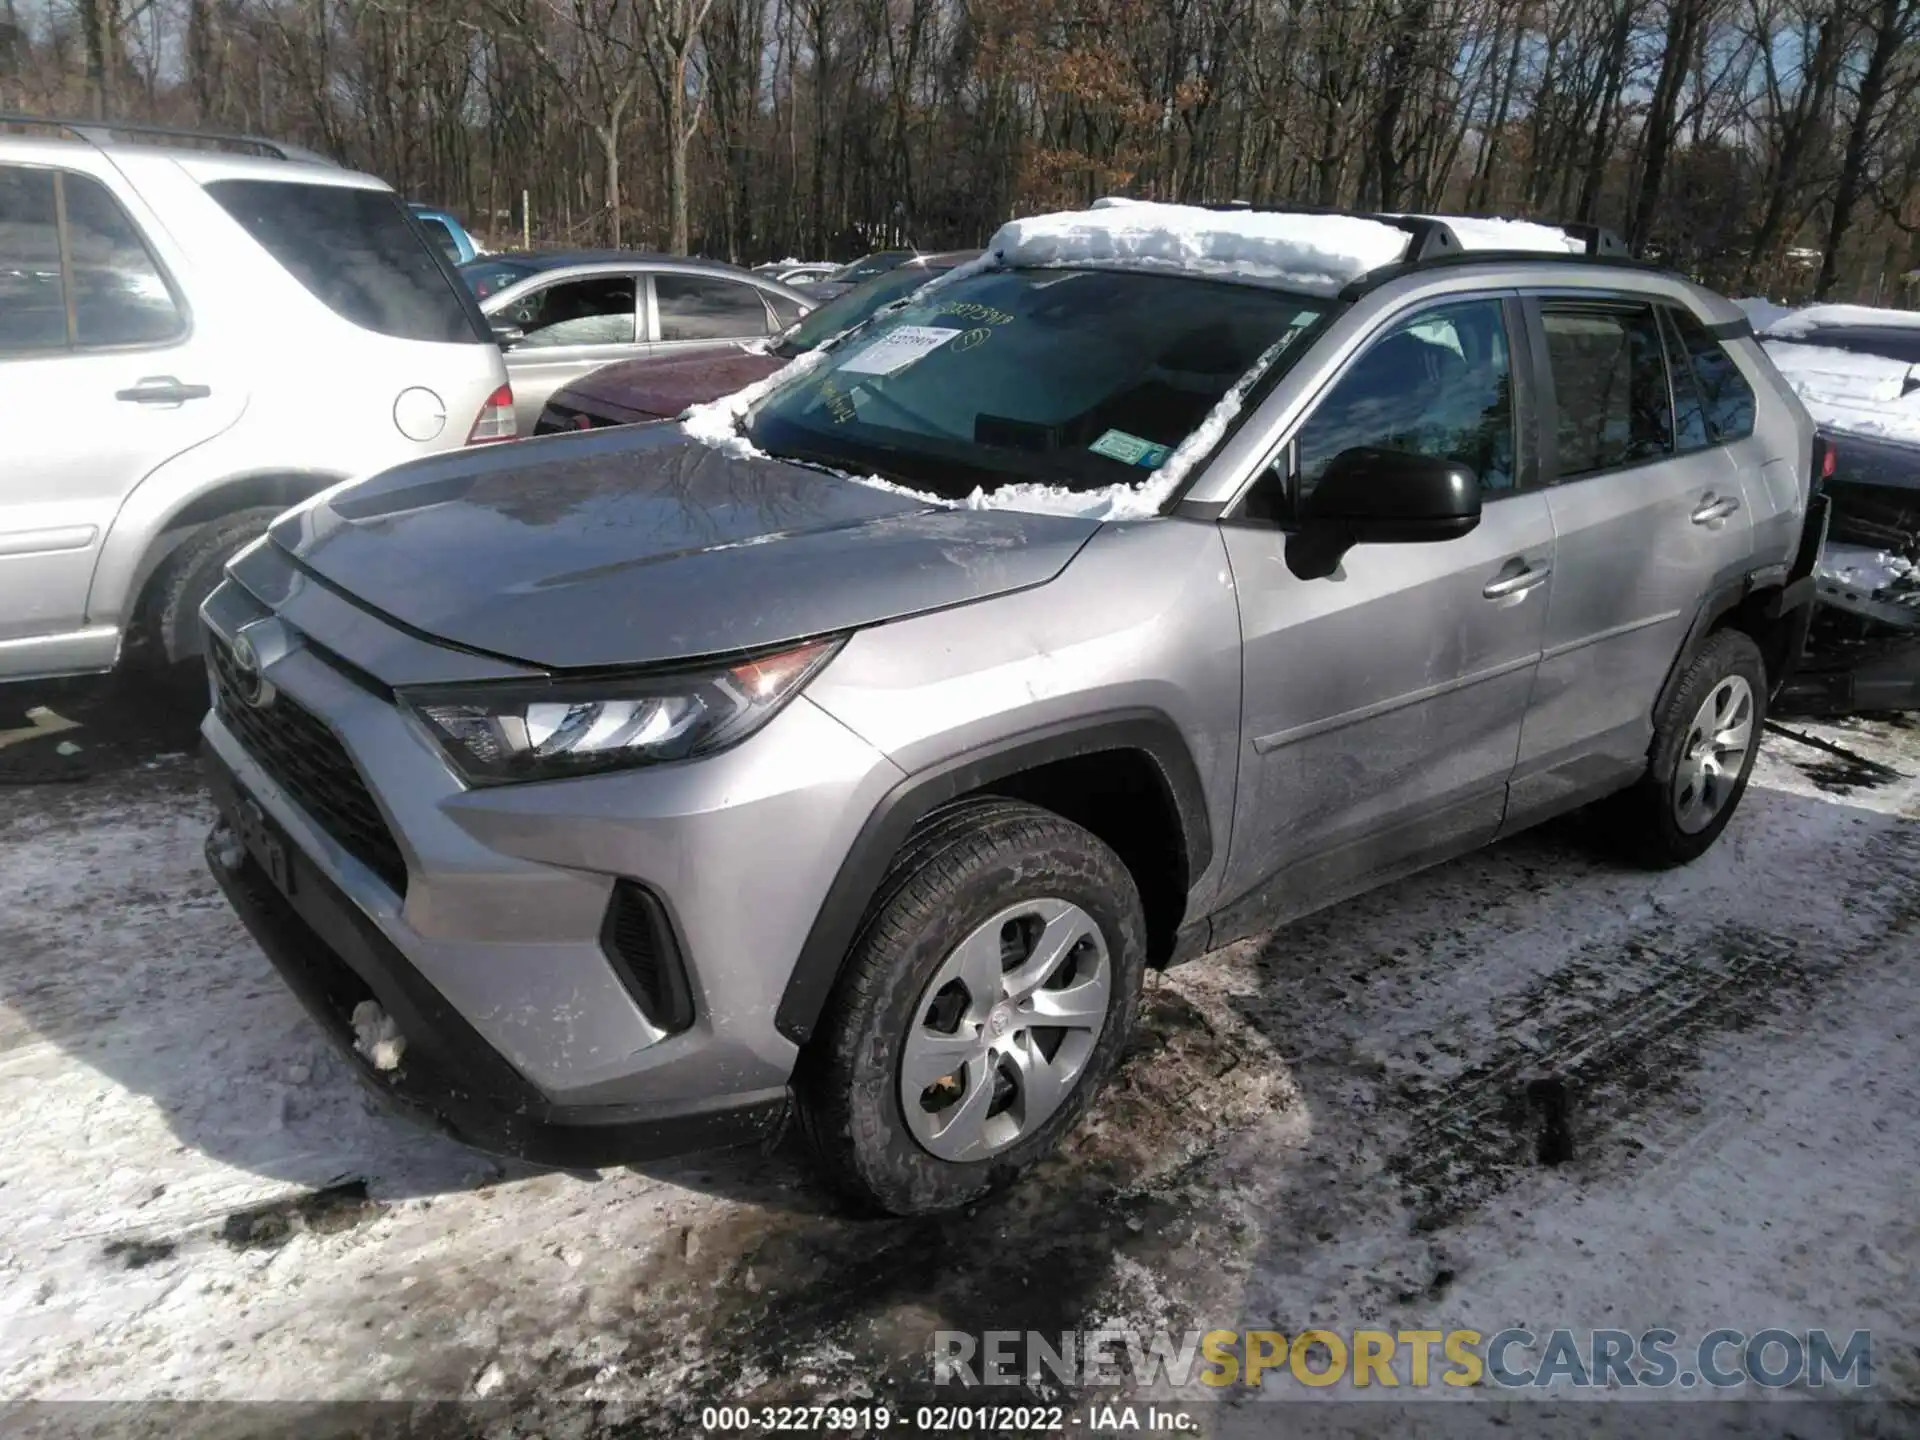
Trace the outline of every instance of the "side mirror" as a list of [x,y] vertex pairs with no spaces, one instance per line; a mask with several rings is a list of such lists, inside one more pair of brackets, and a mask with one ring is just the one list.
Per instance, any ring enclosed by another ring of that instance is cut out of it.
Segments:
[[491,321],[492,334],[496,344],[504,351],[526,337],[524,329],[507,321]]
[[1477,478],[1470,468],[1456,461],[1392,450],[1362,447],[1338,453],[1303,506],[1297,530],[1288,538],[1286,557],[1290,570],[1301,579],[1325,578],[1336,570],[1346,551],[1359,544],[1423,543],[1450,540],[1471,532],[1481,520],[1482,498]]

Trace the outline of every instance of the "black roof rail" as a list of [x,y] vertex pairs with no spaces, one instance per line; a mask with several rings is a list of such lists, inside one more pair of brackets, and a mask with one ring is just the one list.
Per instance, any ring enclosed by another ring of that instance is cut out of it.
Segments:
[[1410,236],[1403,262],[1422,262],[1462,252],[1462,244],[1444,220],[1425,216],[1400,215],[1340,208],[1305,205],[1253,205],[1243,201],[1204,204],[1197,208],[1221,211],[1334,216],[1369,220],[1400,229]]
[[1341,290],[1339,299],[1355,300],[1386,283],[1408,274],[1444,267],[1473,264],[1527,264],[1595,266],[1684,278],[1673,267],[1656,262],[1641,260],[1622,254],[1578,254],[1571,252],[1520,250],[1468,250],[1457,253],[1441,255],[1419,262],[1403,261],[1380,267],[1351,282]]
[[244,148],[284,161],[320,164],[338,168],[337,162],[315,151],[252,135],[120,121],[73,119],[0,112],[0,126],[28,126],[64,131],[97,148],[104,149],[114,144],[116,134]]

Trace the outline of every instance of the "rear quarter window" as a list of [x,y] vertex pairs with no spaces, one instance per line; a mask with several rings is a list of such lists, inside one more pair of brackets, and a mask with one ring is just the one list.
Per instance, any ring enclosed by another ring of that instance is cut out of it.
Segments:
[[1740,440],[1752,434],[1755,421],[1755,394],[1731,357],[1698,319],[1684,309],[1675,308],[1669,312],[1696,382],[1709,437],[1714,444]]
[[340,317],[375,333],[412,341],[491,343],[477,307],[395,195],[384,190],[283,181],[226,180],[209,183],[206,190],[283,268]]

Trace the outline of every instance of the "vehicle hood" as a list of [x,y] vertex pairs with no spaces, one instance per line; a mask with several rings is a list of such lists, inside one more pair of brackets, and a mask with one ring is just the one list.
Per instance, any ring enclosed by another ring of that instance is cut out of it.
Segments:
[[547,668],[641,665],[775,645],[991,597],[1050,581],[1100,526],[1085,518],[946,507],[815,469],[755,455],[736,456],[688,439],[676,424],[549,436],[409,463],[281,517],[270,529],[273,542],[330,585],[408,627],[474,651]]
[[566,387],[548,402],[595,413],[619,416],[624,422],[676,416],[692,405],[707,403],[744,388],[781,368],[788,362],[781,357],[742,348],[730,348],[723,351],[639,359],[608,366]]

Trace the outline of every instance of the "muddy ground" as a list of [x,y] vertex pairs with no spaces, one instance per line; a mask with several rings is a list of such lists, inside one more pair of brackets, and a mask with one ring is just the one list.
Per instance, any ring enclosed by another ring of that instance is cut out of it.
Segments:
[[[846,1219],[810,1180],[793,1145],[592,1174],[545,1172],[490,1159],[391,1117],[355,1082],[226,909],[200,859],[209,813],[189,757],[197,699],[69,689],[41,695],[42,715],[0,714],[0,1399],[487,1400],[491,1410],[405,1412],[416,1434],[496,1422],[522,1433],[690,1434],[707,1404],[842,1400],[903,1408],[961,1397],[932,1385],[926,1352],[935,1330],[1476,1328],[1871,1329],[1879,1397],[1920,1401],[1920,1210],[1913,1198],[1920,1134],[1920,728],[1897,720],[1792,727],[1845,753],[1771,736],[1743,810],[1715,850],[1689,869],[1653,876],[1611,862],[1570,822],[1524,837],[1152,980],[1135,1053],[1071,1148],[1004,1199],[948,1221]],[[1161,1398],[1223,1434],[1305,1393],[1281,1372],[1263,1390],[1062,1392],[1048,1382],[990,1398],[1062,1402],[1077,1429],[1092,1428],[1088,1400]],[[260,1433],[296,1428],[288,1412],[211,1411],[191,1428]],[[180,1433],[179,1412],[120,1411],[110,1425]],[[1342,1389],[1341,1425],[1375,1434],[1365,1398]],[[1908,1410],[1872,1433],[1907,1433]]]

